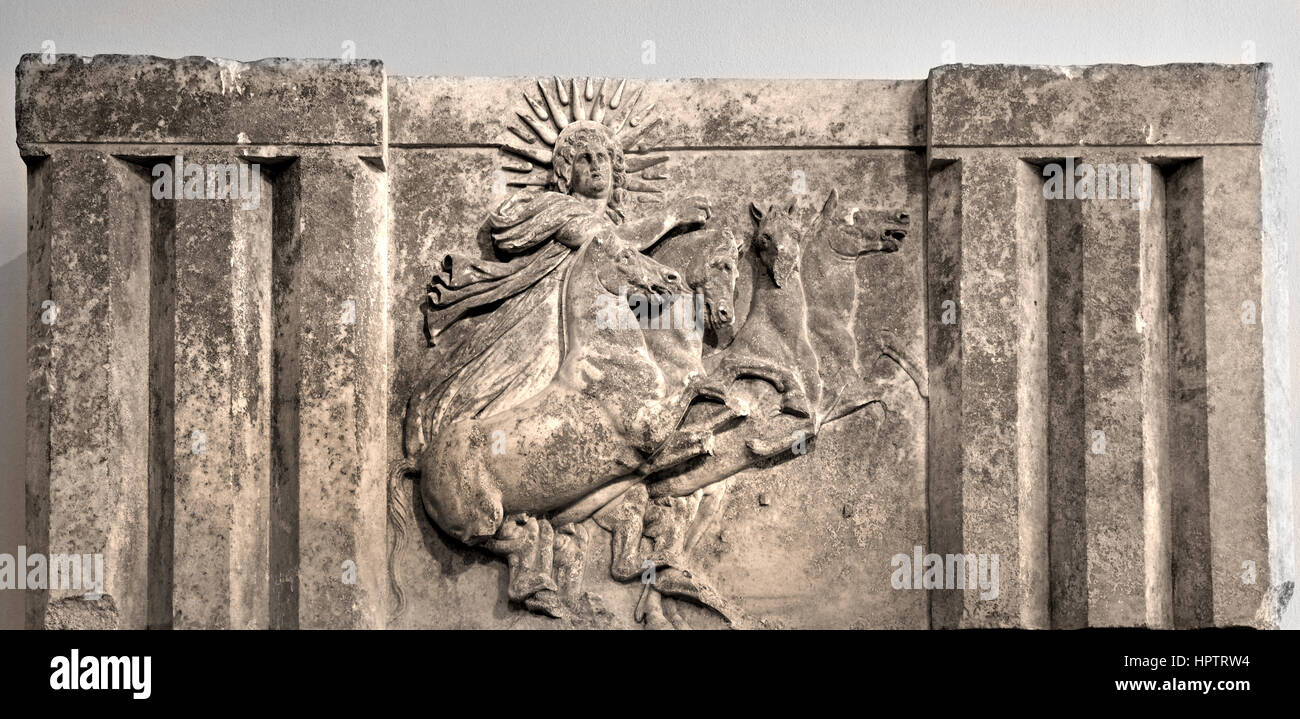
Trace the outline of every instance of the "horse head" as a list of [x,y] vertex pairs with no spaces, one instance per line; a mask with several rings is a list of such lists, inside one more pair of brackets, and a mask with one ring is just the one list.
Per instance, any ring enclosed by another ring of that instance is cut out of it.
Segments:
[[795,211],[795,201],[791,200],[787,207],[781,208],[774,203],[765,211],[753,202],[750,207],[751,214],[758,223],[754,236],[753,246],[762,262],[768,269],[774,283],[779,287],[785,285],[798,274],[800,265],[802,234]]
[[685,295],[689,291],[680,272],[640,252],[633,246],[611,232],[598,235],[584,246],[588,260],[597,268],[597,281],[601,288],[612,294],[627,294],[637,290],[657,301]]
[[[890,253],[898,250],[910,227],[910,218],[907,212],[896,210],[861,210],[854,208],[838,225],[839,231],[830,233],[827,237],[831,247],[837,254],[846,257],[855,257],[876,252]],[[823,211],[824,216],[833,213],[837,195],[833,191]]]
[[734,299],[738,276],[739,258],[744,248],[731,230],[725,228],[710,233],[708,244],[703,249],[700,276],[689,278],[695,290],[701,293],[708,312],[709,325],[716,331],[731,324],[735,320]]

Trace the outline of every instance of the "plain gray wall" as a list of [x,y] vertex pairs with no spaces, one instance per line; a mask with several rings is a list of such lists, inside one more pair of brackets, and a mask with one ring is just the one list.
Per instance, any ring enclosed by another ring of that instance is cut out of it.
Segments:
[[[175,57],[195,55],[251,60],[267,57],[339,57],[347,41],[354,43],[357,57],[382,59],[391,75],[578,75],[656,77],[924,78],[931,67],[949,62],[1055,64],[1202,62],[1273,62],[1286,157],[1300,157],[1300,1],[1133,2],[936,2],[863,3],[799,1],[742,3],[695,0],[635,3],[593,2],[331,2],[219,0],[210,3],[117,0],[77,3],[48,0],[5,0],[0,16],[0,66],[13,69],[23,53],[40,53],[51,40],[57,53],[125,53]],[[26,299],[25,170],[14,145],[14,115],[8,108],[0,114],[0,134],[9,148],[0,153],[0,473],[0,552],[13,553],[24,540],[25,328]],[[22,596],[16,590],[0,592],[0,627],[20,627]],[[1287,190],[1287,227],[1300,228],[1300,207],[1293,178]],[[0,72],[0,97],[13,98],[13,72]],[[655,65],[642,63],[644,41],[654,42]],[[1300,387],[1300,369],[1292,349],[1291,388]],[[1300,337],[1300,311],[1291,311],[1291,338]],[[1292,242],[1290,277],[1299,278],[1297,253]],[[1291,448],[1300,469],[1300,433]]]

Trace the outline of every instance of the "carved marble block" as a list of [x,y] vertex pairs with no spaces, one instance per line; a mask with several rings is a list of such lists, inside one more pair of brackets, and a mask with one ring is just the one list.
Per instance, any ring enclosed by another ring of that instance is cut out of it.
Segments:
[[1294,589],[1294,540],[1285,452],[1283,279],[1272,164],[1267,66],[944,66],[915,81],[393,77],[376,61],[267,60],[251,63],[195,58],[26,56],[18,67],[18,146],[27,163],[30,264],[28,542],[31,551],[104,555],[103,593],[56,587],[29,594],[29,626],[142,628],[885,628],[1281,625]]

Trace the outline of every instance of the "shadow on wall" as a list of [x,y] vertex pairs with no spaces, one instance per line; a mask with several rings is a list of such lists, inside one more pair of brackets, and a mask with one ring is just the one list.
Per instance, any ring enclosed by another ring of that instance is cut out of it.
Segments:
[[[26,312],[27,256],[25,252],[0,267],[0,553],[14,554],[25,539],[25,522],[24,517],[26,362]],[[23,620],[23,593],[17,589],[0,590],[0,629],[21,629]]]

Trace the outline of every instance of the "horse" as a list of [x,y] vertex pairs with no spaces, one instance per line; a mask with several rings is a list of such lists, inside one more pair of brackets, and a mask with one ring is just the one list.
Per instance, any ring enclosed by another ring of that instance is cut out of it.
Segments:
[[730,228],[710,228],[691,233],[677,235],[661,242],[652,253],[653,257],[663,263],[681,270],[685,282],[697,296],[702,298],[707,316],[707,328],[718,336],[718,345],[727,345],[732,337],[725,335],[734,325],[735,314],[734,301],[739,271],[739,259],[746,249],[746,244],[739,241]]
[[749,314],[745,323],[737,332],[735,338],[710,369],[710,389],[725,396],[732,383],[740,377],[751,376],[770,382],[782,395],[782,410],[810,417],[821,395],[817,358],[810,339],[806,319],[807,301],[801,275],[802,245],[805,235],[795,221],[793,200],[785,210],[779,212],[774,205],[766,210],[751,202],[750,213],[758,223],[751,246],[761,261],[755,272]]
[[[907,235],[911,218],[906,212],[890,210],[853,210],[846,221],[838,215],[838,191],[831,190],[813,226],[813,236],[804,248],[802,259],[803,277],[817,277],[807,308],[809,338],[819,362],[819,376],[827,393],[818,409],[819,424],[842,417],[869,403],[880,399],[883,387],[877,376],[865,381],[861,345],[855,331],[859,284],[856,272],[857,261],[866,255],[896,252]],[[884,355],[899,363],[914,378],[918,376],[914,365],[905,353],[884,342],[875,342],[873,362]],[[923,386],[918,381],[918,388],[925,395]]]
[[[838,193],[832,190],[818,215],[806,229],[800,226],[792,202],[787,208],[750,206],[757,224],[752,245],[758,257],[751,310],[733,343],[707,368],[711,392],[728,392],[736,379],[749,376],[767,382],[782,396],[779,415],[759,414],[741,430],[718,436],[712,460],[648,486],[651,496],[684,496],[751,466],[755,460],[792,450],[797,439],[812,439],[823,424],[883,398],[883,380],[863,381],[859,341],[854,330],[858,285],[855,260],[867,254],[895,252],[907,234],[908,214],[896,211],[855,212],[853,226],[838,218]],[[880,349],[872,363],[882,355],[896,359],[926,393],[913,364],[903,352],[877,342]],[[804,272],[819,279],[813,283],[804,282]]]
[[428,514],[447,534],[469,545],[480,545],[507,558],[511,572],[507,590],[511,600],[524,601],[532,609],[555,614],[551,573],[552,526],[542,515],[575,501],[638,468],[667,442],[703,383],[703,373],[694,370],[668,379],[650,354],[638,323],[623,299],[631,288],[663,301],[688,294],[680,273],[640,252],[613,232],[604,232],[584,244],[573,259],[562,288],[564,356],[552,381],[528,400],[485,416],[454,419],[428,432],[429,440],[410,461],[409,469],[419,472],[420,497]]
[[[838,194],[832,190],[817,217],[806,230],[799,226],[792,202],[787,208],[750,206],[757,225],[752,245],[758,257],[751,313],[710,373],[711,382],[728,385],[744,376],[764,380],[784,395],[775,415],[760,412],[742,426],[717,436],[714,454],[703,461],[652,477],[646,491],[652,498],[645,518],[646,536],[652,536],[655,553],[675,563],[657,574],[656,584],[643,593],[637,612],[650,627],[668,628],[684,625],[669,605],[666,613],[660,595],[684,597],[713,606],[731,621],[740,612],[710,587],[706,578],[682,566],[706,529],[720,514],[731,476],[764,458],[794,449],[796,438],[811,439],[825,422],[842,417],[871,402],[883,400],[884,380],[863,381],[859,341],[854,331],[858,286],[855,260],[869,254],[895,252],[906,236],[909,219],[905,211],[855,210],[848,222],[838,217]],[[877,341],[878,355],[892,357],[911,375],[924,396],[924,386],[905,354]],[[804,283],[805,275],[818,281]]]
[[[730,229],[703,230],[677,235],[662,242],[654,251],[654,259],[678,269],[694,300],[703,305],[703,314],[695,304],[696,313],[690,322],[684,322],[685,312],[674,315],[672,326],[663,326],[665,318],[661,317],[658,327],[646,329],[645,337],[648,349],[666,375],[673,376],[686,372],[703,373],[704,330],[721,336],[734,320],[734,298],[739,269],[739,259],[744,247]],[[597,524],[611,533],[611,575],[620,580],[626,580],[638,575],[642,568],[637,550],[643,527],[642,520],[648,496],[643,485],[645,476],[711,451],[713,431],[721,424],[747,413],[747,407],[733,403],[712,426],[677,432],[656,455],[623,480],[608,484],[552,516],[554,526],[570,525],[595,515]],[[687,308],[679,300],[675,306],[679,311]]]

